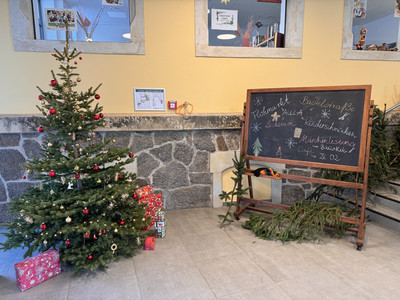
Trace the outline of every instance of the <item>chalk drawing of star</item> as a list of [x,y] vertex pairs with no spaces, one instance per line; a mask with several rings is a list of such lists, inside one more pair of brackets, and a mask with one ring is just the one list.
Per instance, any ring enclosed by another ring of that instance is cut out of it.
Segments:
[[330,110],[327,110],[326,109],[322,110],[322,114],[321,112],[323,118],[329,119],[330,117]]
[[262,103],[262,98],[261,97],[257,97],[255,103],[256,106],[260,106]]
[[288,138],[290,139],[287,139],[286,143],[290,149],[296,145],[298,143],[294,141],[293,138]]
[[230,0],[221,0],[221,4],[222,3],[228,4],[226,3],[231,1]]
[[254,132],[258,132],[261,128],[261,123],[254,123],[252,126],[252,131]]
[[277,122],[279,117],[281,116],[276,113],[278,112],[275,112],[275,113],[271,115],[272,119],[272,121],[273,121]]

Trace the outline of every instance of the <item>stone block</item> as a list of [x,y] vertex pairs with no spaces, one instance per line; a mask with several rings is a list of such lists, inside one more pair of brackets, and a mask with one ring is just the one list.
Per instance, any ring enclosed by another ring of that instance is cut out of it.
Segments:
[[228,150],[239,150],[240,148],[240,139],[241,131],[239,130],[234,130],[230,131],[225,131],[224,134],[224,138],[228,148],[230,149]]
[[13,219],[13,215],[9,212],[8,205],[5,203],[0,203],[0,224],[2,224],[12,220]]
[[215,146],[212,140],[212,134],[208,131],[197,131],[193,133],[193,143],[198,150],[202,150],[210,152],[215,152],[216,150]]
[[155,188],[164,189],[171,189],[175,188],[189,185],[188,170],[183,164],[179,162],[174,161],[169,163],[157,170],[153,175],[153,184]]
[[112,138],[116,142],[110,142],[107,146],[107,148],[128,148],[130,144],[131,134],[130,132],[107,132],[104,137],[106,139]]
[[23,175],[25,170],[20,165],[26,161],[24,157],[18,150],[10,149],[2,149],[0,152],[0,174],[5,181],[16,180],[21,179]]
[[194,157],[194,159],[192,163],[189,168],[190,173],[191,172],[198,173],[209,173],[209,153],[208,153],[204,151],[200,151],[202,152],[197,152]]
[[150,153],[156,157],[161,161],[165,163],[168,162],[170,162],[172,159],[172,143],[168,143],[159,147],[151,149],[150,152]]
[[303,189],[301,187],[297,186],[290,185],[286,185],[282,187],[282,202],[280,203],[287,205],[291,205],[298,201],[300,201],[305,199],[305,193]]
[[11,182],[7,184],[7,188],[10,200],[11,199],[20,197],[23,193],[25,193],[28,187],[33,187],[35,184],[31,182]]
[[34,140],[27,139],[23,141],[23,146],[22,146],[25,152],[29,159],[31,159],[35,157],[42,157],[41,146],[38,142]]
[[20,134],[0,134],[0,147],[19,146],[20,138]]
[[166,208],[169,210],[188,209],[192,208],[211,207],[212,205],[212,189],[210,185],[192,185],[188,187],[184,187],[166,191],[163,195],[164,197]]
[[302,188],[306,190],[311,189],[311,184],[309,183],[304,183],[306,184],[302,184]]
[[177,161],[182,162],[184,165],[189,166],[192,161],[194,153],[194,149],[190,146],[184,143],[176,143],[174,151],[173,156]]
[[212,174],[206,173],[189,173],[190,184],[212,184]]
[[218,149],[218,151],[227,151],[229,150],[227,144],[225,142],[224,137],[220,135],[221,136],[217,136],[216,141]]
[[137,178],[136,181],[137,186],[142,187],[150,184],[150,180],[147,178]]
[[153,140],[153,136],[151,132],[147,132],[145,133],[135,133],[132,138],[131,148],[134,154],[138,153],[141,151],[148,149],[153,148],[154,145]]
[[143,178],[149,177],[154,170],[160,166],[160,162],[155,159],[154,157],[147,153],[141,153],[137,158],[137,176],[140,177],[145,177]]
[[[300,169],[289,169],[289,170],[288,174],[293,175],[299,176],[303,176],[310,177],[311,175],[310,171],[308,171]],[[293,183],[303,183],[303,181],[298,181],[289,179],[288,182]]]
[[164,144],[165,143],[175,141],[180,141],[184,139],[185,135],[186,134],[182,131],[156,131],[154,134],[154,140],[156,145]]
[[0,181],[0,202],[5,202],[7,201],[7,197],[6,188],[3,183],[4,182]]

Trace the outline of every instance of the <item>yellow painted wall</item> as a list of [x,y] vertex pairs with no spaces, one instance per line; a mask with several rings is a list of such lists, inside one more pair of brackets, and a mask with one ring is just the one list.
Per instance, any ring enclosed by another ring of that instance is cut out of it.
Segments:
[[[146,55],[108,55],[84,54],[78,70],[82,78],[81,90],[103,82],[100,92],[102,97],[100,102],[106,113],[124,113],[133,112],[133,87],[165,88],[167,100],[188,101],[194,105],[194,113],[218,113],[241,112],[247,88],[365,84],[372,84],[372,97],[381,108],[385,102],[390,106],[396,104],[400,90],[399,62],[363,61],[355,61],[341,60],[341,50],[343,15],[343,0],[305,0],[305,14],[303,40],[303,59],[261,59],[205,58],[195,56],[194,0],[145,0],[145,19]],[[38,92],[35,87],[39,86],[46,90],[50,79],[50,70],[58,67],[56,61],[47,53],[14,52],[9,14],[8,0],[0,0],[0,38],[1,42],[0,69],[0,114],[38,113],[36,106]]]

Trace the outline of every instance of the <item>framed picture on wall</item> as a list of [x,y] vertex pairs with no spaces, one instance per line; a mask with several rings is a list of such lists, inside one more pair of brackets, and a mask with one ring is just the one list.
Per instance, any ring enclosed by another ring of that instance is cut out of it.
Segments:
[[134,88],[134,105],[135,111],[165,111],[166,107],[165,106],[165,89],[154,89],[138,88]]

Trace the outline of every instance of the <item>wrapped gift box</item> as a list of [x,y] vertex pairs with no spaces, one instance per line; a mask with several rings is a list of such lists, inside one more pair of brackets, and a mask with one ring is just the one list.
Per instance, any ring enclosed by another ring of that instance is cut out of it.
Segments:
[[144,249],[147,250],[154,250],[155,248],[155,238],[153,237],[146,237],[145,242],[145,244]]
[[156,236],[158,238],[164,238],[166,234],[166,230],[165,221],[157,221],[155,222]]
[[152,219],[149,225],[150,228],[154,223],[154,222],[158,220],[158,213],[163,209],[163,205],[162,194],[150,194],[150,195],[143,197],[139,198],[139,203],[144,204],[146,205],[146,209],[145,218],[151,217],[150,218]]
[[27,259],[14,265],[15,269],[17,282],[17,286],[23,291],[24,291],[52,277],[61,273],[61,268],[59,262],[59,255],[58,251],[52,249],[44,252],[33,257]]
[[154,193],[153,191],[153,187],[149,185],[142,187],[136,190],[136,194],[141,198],[148,196]]

